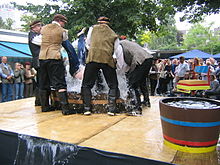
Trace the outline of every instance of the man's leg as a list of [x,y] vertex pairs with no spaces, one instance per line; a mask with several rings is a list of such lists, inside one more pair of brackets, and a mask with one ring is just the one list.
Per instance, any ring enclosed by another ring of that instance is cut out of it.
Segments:
[[102,64],[102,68],[104,76],[109,88],[108,99],[109,103],[108,108],[108,115],[112,115],[111,116],[115,115],[115,114],[117,110],[116,104],[116,100],[119,96],[118,82],[117,78],[116,69],[112,68],[106,64]]
[[48,70],[49,60],[42,60],[41,59],[40,64],[41,71],[39,75],[40,77],[39,86],[40,88],[39,93],[40,97],[41,107],[42,112],[45,112],[54,111],[54,109],[50,107],[49,102],[49,97],[50,85],[50,81],[48,73]]
[[58,95],[60,102],[63,116],[64,115],[75,114],[76,112],[76,110],[71,107],[70,106],[69,101],[68,103],[67,88],[65,78],[65,68],[62,60],[50,60],[48,67],[48,73],[49,77],[52,87],[56,89],[58,91]]
[[6,102],[7,100],[7,84],[3,83],[2,84],[2,102]]
[[99,64],[97,63],[90,63],[86,64],[83,80],[81,90],[81,94],[83,99],[84,109],[84,115],[90,115],[91,113],[91,100],[92,96],[91,89],[94,85],[98,75],[99,68]]
[[8,85],[7,83],[7,89],[8,93],[7,91],[8,98],[7,101],[12,101],[13,99],[13,84],[9,83]]

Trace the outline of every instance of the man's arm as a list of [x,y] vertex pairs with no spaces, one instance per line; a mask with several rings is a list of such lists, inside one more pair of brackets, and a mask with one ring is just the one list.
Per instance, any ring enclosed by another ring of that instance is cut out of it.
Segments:
[[86,43],[86,47],[89,51],[89,49],[91,42],[91,36],[93,28],[94,27],[90,27],[89,29],[85,43]]
[[41,34],[39,35],[35,35],[31,41],[33,44],[40,46],[42,42],[42,35]]

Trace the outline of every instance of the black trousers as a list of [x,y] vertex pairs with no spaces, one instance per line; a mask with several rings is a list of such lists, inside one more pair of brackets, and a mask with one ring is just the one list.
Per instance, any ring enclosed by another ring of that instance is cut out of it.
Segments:
[[150,86],[151,92],[151,96],[154,96],[155,94],[155,92],[157,84],[157,78],[156,80],[154,79],[150,79]]
[[[150,69],[152,65],[152,59],[146,59],[141,65],[137,65],[136,67],[131,73],[127,74],[129,88],[130,92],[130,96],[132,99],[137,101],[134,101],[136,102],[131,104],[135,104],[137,107],[141,106],[140,92],[139,92],[140,90],[144,97],[144,102],[150,102],[149,97],[149,93],[146,81],[146,79],[149,73]],[[135,92],[135,96],[132,93],[133,90]],[[134,98],[133,98],[131,97],[136,97]]]
[[40,79],[39,84],[40,90],[45,90],[50,91],[50,87],[52,86],[55,90],[64,89],[66,89],[67,88],[65,78],[65,68],[62,60],[40,60]]
[[105,79],[109,88],[109,97],[115,97],[115,99],[118,95],[119,90],[118,89],[118,83],[116,71],[115,69],[106,64],[93,62],[89,62],[91,63],[86,64],[83,81],[82,84],[81,92],[84,102],[85,106],[90,106],[91,98],[91,90],[93,87],[98,76],[98,73],[100,69],[102,69],[104,76]]
[[151,59],[146,59],[141,65],[137,65],[136,67],[131,73],[127,74],[128,81],[129,87],[130,88],[131,88],[135,89],[140,87],[145,84],[146,84],[146,79],[149,73],[150,69],[152,65],[152,59],[150,58]]

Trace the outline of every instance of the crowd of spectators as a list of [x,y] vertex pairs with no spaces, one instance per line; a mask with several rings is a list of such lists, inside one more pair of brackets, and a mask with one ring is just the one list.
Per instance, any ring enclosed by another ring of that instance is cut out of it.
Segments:
[[[197,91],[196,96],[201,97],[207,97],[216,99],[220,99],[220,62],[218,62],[213,58],[205,59],[207,60],[197,58],[189,59],[185,60],[183,56],[178,59],[155,59],[150,70],[148,78],[149,94],[152,96],[176,96],[176,85],[179,80],[199,79],[200,80],[208,80],[207,73],[195,73],[195,66],[208,66],[210,74],[210,90]],[[0,75],[1,91],[2,97],[1,102],[3,102],[25,98],[34,96],[34,92],[36,75],[36,70],[31,67],[31,62],[21,63],[16,62],[13,67],[14,69],[7,63],[7,57],[2,57],[2,62],[0,65]]]
[[[220,95],[220,89],[219,85],[220,77],[220,62],[218,62],[213,58],[206,59],[206,60],[198,58],[188,59],[187,60],[183,57],[178,58],[180,59],[159,59],[155,60],[149,74],[149,82],[150,92],[151,96],[157,95],[166,96],[175,96],[176,92],[176,85],[179,80],[187,80],[191,79],[206,80],[208,81],[208,76],[211,76],[210,77],[210,89],[208,90],[200,91],[196,91],[197,93],[196,97],[197,96],[204,97],[208,97],[216,99],[218,99],[218,95]],[[196,65],[197,66],[208,66],[209,74],[207,73],[199,73],[195,72]]]
[[9,65],[7,61],[7,57],[2,57],[1,59],[2,63],[0,65],[0,75],[1,93],[2,97],[1,102],[3,102],[20,99],[24,98],[31,97],[34,95],[34,87],[36,75],[36,71],[31,67],[31,63],[30,62],[20,63],[18,62],[14,63],[14,66]]

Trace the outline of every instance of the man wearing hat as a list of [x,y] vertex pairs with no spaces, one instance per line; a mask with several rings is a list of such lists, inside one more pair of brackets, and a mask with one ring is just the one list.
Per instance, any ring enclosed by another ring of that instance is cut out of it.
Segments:
[[41,70],[40,75],[40,95],[41,99],[42,111],[47,111],[48,107],[49,109],[49,104],[47,99],[49,94],[50,89],[50,85],[51,86],[57,91],[61,106],[63,115],[66,115],[75,113],[75,111],[71,110],[68,101],[66,87],[67,89],[65,78],[65,69],[62,58],[60,49],[61,51],[62,42],[68,40],[68,32],[65,28],[64,30],[65,23],[67,23],[67,18],[64,16],[60,14],[56,14],[53,19],[53,22],[43,27],[41,31],[42,36],[42,40],[39,58],[40,62],[40,66]]
[[37,72],[36,79],[35,96],[35,106],[40,106],[41,104],[40,105],[39,88],[39,74],[40,70],[39,65],[39,54],[40,50],[41,38],[40,32],[42,27],[42,22],[39,20],[34,20],[30,25],[30,31],[28,35],[28,40],[29,48],[32,54],[33,60],[33,64],[32,64],[34,68]]
[[91,115],[91,96],[92,98],[91,90],[97,78],[98,73],[100,69],[103,71],[104,76],[109,88],[108,99],[109,102],[108,107],[108,115],[115,115],[116,109],[116,100],[118,93],[118,82],[116,72],[116,66],[113,57],[114,50],[116,50],[119,43],[118,37],[114,31],[109,27],[109,18],[105,17],[100,17],[98,20],[98,24],[94,25],[95,26],[90,27],[86,41],[87,46],[88,50],[88,55],[86,61],[86,65],[82,85],[81,89],[81,93],[83,98],[84,108],[84,115]]

